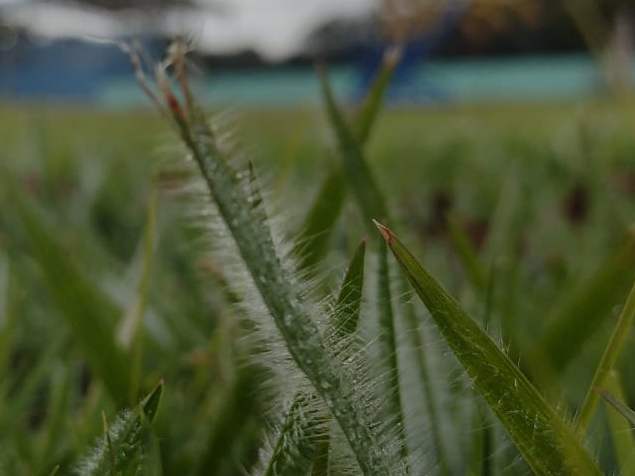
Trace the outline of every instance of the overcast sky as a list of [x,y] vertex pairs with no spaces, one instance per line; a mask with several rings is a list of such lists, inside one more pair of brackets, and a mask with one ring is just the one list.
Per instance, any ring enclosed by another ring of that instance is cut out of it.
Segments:
[[[378,0],[192,0],[202,10],[186,9],[172,10],[157,20],[168,35],[185,34],[193,39],[197,46],[205,52],[230,53],[248,49],[254,50],[266,59],[281,60],[302,50],[308,35],[325,22],[335,19],[355,19],[369,14]],[[131,31],[140,31],[144,15],[136,15],[129,13],[105,13],[94,8],[80,7],[70,1],[0,0],[3,17],[8,21],[48,37],[65,36],[99,39],[113,38]]]

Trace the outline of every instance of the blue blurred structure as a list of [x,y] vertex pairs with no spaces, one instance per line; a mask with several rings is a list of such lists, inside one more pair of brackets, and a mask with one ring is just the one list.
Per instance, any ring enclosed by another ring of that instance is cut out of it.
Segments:
[[[18,35],[14,45],[0,54],[0,97],[17,99],[89,102],[95,102],[106,85],[119,78],[129,78],[132,74],[132,68],[127,54],[123,52],[116,42],[102,43],[73,39],[41,40],[25,35]],[[162,49],[161,42],[147,38],[143,43],[145,49],[152,55],[159,57]]]
[[[431,29],[425,31],[402,47],[402,57],[393,75],[387,94],[387,100],[394,103],[406,103],[410,104],[442,101],[451,98],[451,92],[442,88],[425,79],[425,65],[437,48],[453,34],[466,9],[465,5],[455,2],[448,2],[439,15],[436,22]],[[352,99],[357,102],[363,99],[371,86],[373,79],[382,66],[383,56],[389,45],[377,38],[370,47],[360,52],[360,59],[358,68],[359,79]]]

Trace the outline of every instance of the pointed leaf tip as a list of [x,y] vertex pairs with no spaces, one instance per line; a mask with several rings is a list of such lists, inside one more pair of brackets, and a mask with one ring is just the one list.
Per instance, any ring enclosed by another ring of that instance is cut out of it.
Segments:
[[157,412],[163,391],[164,387],[164,382],[162,378],[152,392],[143,399],[141,403],[141,407],[143,411],[147,418],[151,421],[153,420]]
[[393,236],[394,236],[391,231],[391,230],[386,227],[377,221],[378,220],[373,219],[373,222],[380,232],[388,245],[390,246],[392,244]]

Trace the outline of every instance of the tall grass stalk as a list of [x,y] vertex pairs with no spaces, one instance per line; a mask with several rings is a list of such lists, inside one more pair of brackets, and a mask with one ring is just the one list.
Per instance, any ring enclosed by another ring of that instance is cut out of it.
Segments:
[[374,416],[368,412],[367,395],[353,385],[354,377],[325,341],[324,333],[317,324],[321,319],[319,308],[308,301],[306,289],[294,274],[295,265],[289,262],[274,239],[263,208],[257,205],[258,198],[252,191],[252,184],[245,180],[245,174],[238,171],[230,163],[231,152],[222,146],[217,135],[191,97],[182,66],[183,58],[177,53],[170,57],[185,100],[184,106],[177,100],[162,69],[157,70],[157,81],[165,102],[183,141],[197,166],[206,186],[211,202],[215,205],[223,226],[237,249],[250,280],[280,333],[293,360],[320,396],[341,428],[364,474],[400,474],[402,469],[398,461],[391,461],[391,446],[383,431],[372,423]]
[[584,434],[587,430],[601,396],[595,390],[604,386],[607,379],[616,362],[625,342],[635,317],[635,283],[630,292],[617,323],[599,363],[582,405],[576,421],[580,432]]

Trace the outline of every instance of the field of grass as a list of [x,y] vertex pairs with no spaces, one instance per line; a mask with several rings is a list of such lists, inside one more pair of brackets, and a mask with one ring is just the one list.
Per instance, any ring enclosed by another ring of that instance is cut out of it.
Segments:
[[[172,165],[185,154],[168,122],[152,111],[108,112],[56,107],[4,105],[0,115],[0,475],[89,474],[277,474],[275,468],[254,469],[262,442],[290,421],[275,417],[298,400],[281,390],[273,361],[284,351],[245,338],[252,326],[242,318],[263,304],[242,304],[240,280],[224,266],[222,233],[207,235],[204,202],[177,191],[184,186],[183,170]],[[399,232],[400,239],[505,352],[567,423],[577,415],[635,276],[635,124],[635,104],[583,99],[575,104],[495,104],[381,111],[363,152],[373,176],[386,199],[382,216],[373,216]],[[381,363],[367,377],[379,400],[397,411],[412,474],[516,475],[540,471],[522,446],[495,404],[463,374],[464,360],[436,325],[434,305],[427,311],[406,285],[391,257],[389,268],[395,312],[393,354],[384,352],[381,310],[381,289],[364,289],[358,333],[360,352]],[[253,161],[271,214],[280,219],[275,232],[292,241],[301,235],[307,214],[325,178],[340,161],[336,136],[322,110],[251,110],[225,114],[242,155],[239,162]],[[349,262],[362,238],[368,237],[367,284],[382,270],[382,247],[353,193],[348,193],[336,219],[325,256],[302,273],[312,281],[311,291],[331,307]],[[605,474],[635,474],[635,448],[628,424],[606,407],[593,412],[584,444]],[[302,471],[280,457],[281,474],[356,474],[355,457],[335,446],[345,438],[319,421],[319,440]],[[614,375],[601,386],[631,406],[635,400],[635,342],[631,332],[622,346]],[[323,471],[318,459],[326,434],[330,467]],[[387,377],[380,370],[387,357],[394,364]],[[572,467],[540,474],[574,474]],[[141,398],[153,392],[152,397],[135,411]]]

